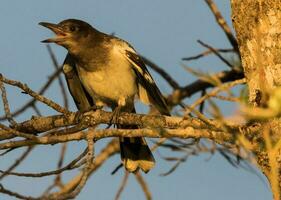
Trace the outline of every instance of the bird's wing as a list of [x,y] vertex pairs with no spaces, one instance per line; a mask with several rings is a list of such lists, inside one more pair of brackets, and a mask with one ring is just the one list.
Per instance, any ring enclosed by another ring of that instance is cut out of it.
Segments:
[[85,89],[82,84],[78,76],[77,70],[76,69],[76,65],[75,61],[70,54],[67,54],[63,64],[63,70],[69,90],[71,94],[78,109],[78,110],[83,111],[89,110],[94,104],[93,100],[89,94]]
[[151,104],[155,106],[161,114],[168,115],[170,115],[166,102],[160,91],[156,85],[153,79],[142,60],[132,48],[125,50],[127,60],[132,64],[133,68],[134,71],[137,77],[138,86],[139,90],[139,97],[142,102],[147,104]]

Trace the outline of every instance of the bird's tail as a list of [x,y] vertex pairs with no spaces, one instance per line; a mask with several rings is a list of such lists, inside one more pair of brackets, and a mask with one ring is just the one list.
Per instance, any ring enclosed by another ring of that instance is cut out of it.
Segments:
[[121,157],[124,167],[130,172],[135,172],[139,169],[140,169],[146,173],[155,166],[155,161],[151,151],[148,146],[144,138],[142,137],[129,138],[127,137],[120,137],[120,147]]

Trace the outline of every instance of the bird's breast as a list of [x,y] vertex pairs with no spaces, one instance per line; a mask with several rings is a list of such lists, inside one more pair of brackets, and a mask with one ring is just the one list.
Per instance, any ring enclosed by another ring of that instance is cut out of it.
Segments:
[[85,67],[77,67],[78,74],[81,81],[87,91],[92,97],[96,101],[101,101],[106,105],[110,102],[114,102],[118,103],[121,99],[133,99],[137,91],[136,77],[128,61],[121,57],[115,56],[110,56],[110,61],[106,65],[98,66],[98,70],[92,71],[87,71]]

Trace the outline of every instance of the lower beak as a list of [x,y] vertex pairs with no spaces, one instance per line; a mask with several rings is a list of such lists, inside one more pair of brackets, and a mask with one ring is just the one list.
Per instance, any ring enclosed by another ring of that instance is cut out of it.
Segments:
[[41,22],[38,24],[49,29],[55,33],[56,35],[56,37],[47,39],[40,42],[47,43],[56,43],[61,41],[64,40],[67,35],[61,28],[59,25],[46,22]]

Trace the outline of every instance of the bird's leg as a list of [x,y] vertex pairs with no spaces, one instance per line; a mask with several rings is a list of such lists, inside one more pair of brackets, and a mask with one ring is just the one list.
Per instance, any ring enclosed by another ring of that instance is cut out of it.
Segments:
[[110,125],[114,125],[114,127],[116,127],[118,123],[119,115],[120,117],[121,109],[123,107],[119,106],[117,107],[113,110],[111,118],[107,127],[105,128],[108,129],[112,126]]
[[119,121],[119,117],[122,110],[123,112],[126,106],[126,99],[125,97],[121,97],[121,99],[120,97],[117,103],[117,107],[112,108],[113,112],[112,111],[112,116],[110,122],[110,124],[114,124],[114,126],[117,126]]
[[110,122],[110,124],[113,124],[115,126],[118,124],[119,118],[121,112],[122,106],[118,106],[113,110],[112,115]]

